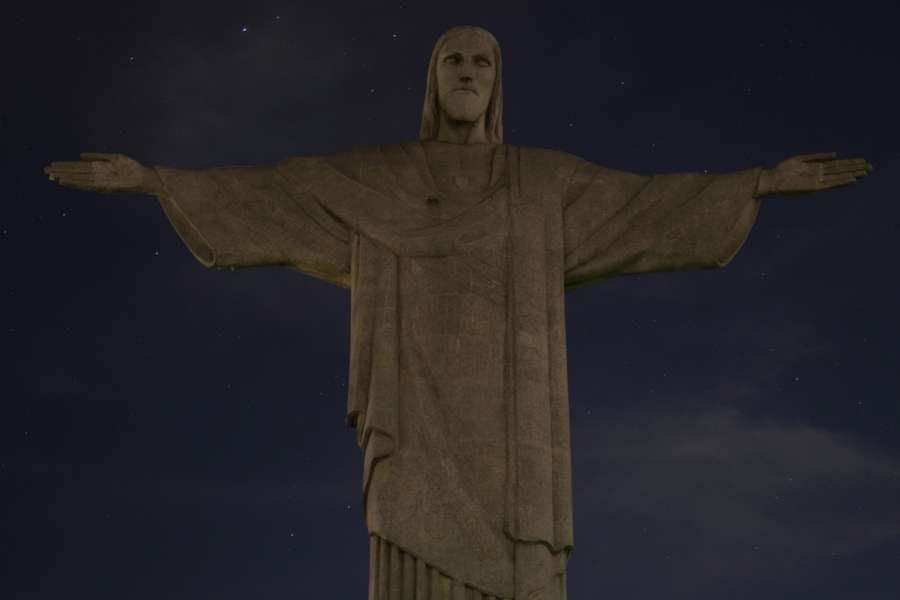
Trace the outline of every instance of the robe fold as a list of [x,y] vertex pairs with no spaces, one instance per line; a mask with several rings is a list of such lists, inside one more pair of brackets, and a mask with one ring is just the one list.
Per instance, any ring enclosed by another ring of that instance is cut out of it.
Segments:
[[[156,168],[167,190],[159,199],[173,226],[199,261],[209,267],[285,265],[351,290],[351,337],[347,419],[363,455],[363,507],[369,534],[485,597],[563,600],[566,561],[574,548],[564,306],[564,289],[621,275],[725,266],[739,250],[755,221],[760,202],[753,198],[761,168],[719,175],[689,173],[643,176],[601,167],[562,152],[506,145],[493,147],[488,185],[481,189],[466,190],[464,172],[458,190],[438,185],[437,164],[428,164],[427,141],[355,148],[324,157],[291,157],[271,167],[231,167],[196,171]],[[437,144],[445,152],[467,152],[465,145]]]

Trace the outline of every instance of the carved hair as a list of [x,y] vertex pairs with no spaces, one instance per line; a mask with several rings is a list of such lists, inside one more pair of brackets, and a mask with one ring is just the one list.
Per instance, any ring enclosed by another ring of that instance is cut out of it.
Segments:
[[490,101],[487,108],[485,118],[485,131],[488,142],[493,143],[503,143],[502,113],[502,64],[500,47],[494,36],[485,29],[475,26],[457,26],[448,30],[441,35],[435,44],[430,60],[428,69],[420,136],[421,141],[433,140],[437,137],[440,120],[439,115],[437,73],[437,63],[439,52],[444,44],[448,39],[467,31],[474,31],[484,36],[490,43],[494,53],[495,77]]

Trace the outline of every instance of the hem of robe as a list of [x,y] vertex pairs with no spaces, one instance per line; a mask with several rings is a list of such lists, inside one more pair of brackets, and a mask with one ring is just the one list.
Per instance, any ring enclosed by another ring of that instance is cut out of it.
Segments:
[[209,241],[205,238],[198,228],[185,213],[180,203],[176,200],[175,195],[170,188],[166,171],[158,167],[153,167],[163,185],[166,193],[157,197],[160,205],[171,224],[188,249],[203,266],[209,268],[215,267],[217,262],[216,253]]
[[566,600],[566,570],[548,575],[545,569],[537,568],[536,561],[541,562],[541,555],[547,548],[539,544],[516,544],[516,590],[514,596],[497,596],[454,577],[375,533],[370,533],[370,560],[368,590],[368,600]]

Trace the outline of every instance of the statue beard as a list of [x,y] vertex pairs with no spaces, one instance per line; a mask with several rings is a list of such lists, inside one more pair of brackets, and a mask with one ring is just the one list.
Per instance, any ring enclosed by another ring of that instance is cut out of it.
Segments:
[[487,107],[483,106],[481,98],[469,92],[451,92],[450,97],[445,99],[441,107],[447,119],[457,122],[475,123],[486,113]]

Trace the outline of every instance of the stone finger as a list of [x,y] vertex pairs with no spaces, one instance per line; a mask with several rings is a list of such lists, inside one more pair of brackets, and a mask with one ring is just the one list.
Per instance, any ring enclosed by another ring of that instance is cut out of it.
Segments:
[[84,171],[76,170],[48,170],[47,174],[58,178],[71,177],[93,177],[94,173],[88,170]]
[[121,155],[114,153],[81,153],[80,155],[83,160],[88,161],[110,161]]
[[807,162],[814,162],[819,161],[832,160],[836,156],[836,152],[827,152],[823,153],[817,153],[802,155],[797,156],[796,158],[802,161]]
[[849,165],[842,165],[832,166],[826,167],[824,171],[825,175],[833,175],[845,173],[852,173],[863,170],[860,164],[851,164]]
[[850,167],[866,164],[866,161],[863,159],[849,159],[845,160],[837,160],[829,162],[825,166],[826,169],[834,169]]
[[92,165],[88,162],[82,161],[60,161],[56,162],[52,162],[47,168],[54,170],[61,170],[72,171],[70,170],[88,171],[92,169]]
[[829,178],[826,178],[822,181],[823,189],[827,189],[855,183],[856,177],[843,175],[844,176],[837,176]]
[[87,186],[96,185],[96,181],[93,177],[65,175],[58,178],[58,182],[62,185],[81,186]]

